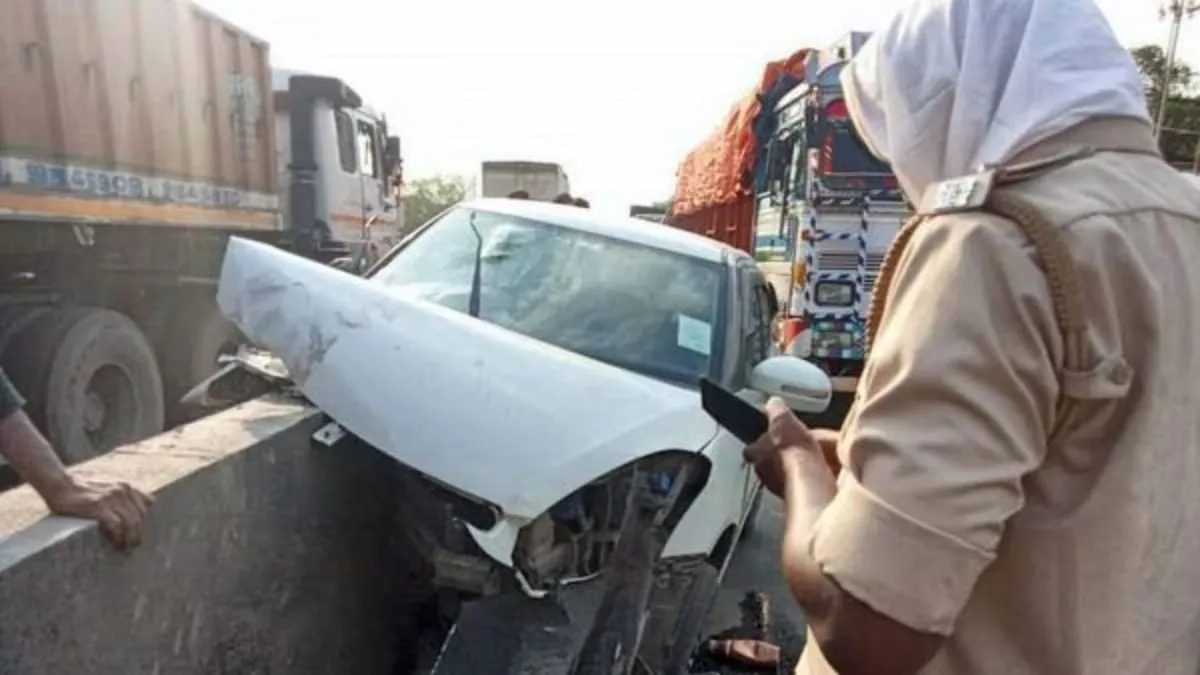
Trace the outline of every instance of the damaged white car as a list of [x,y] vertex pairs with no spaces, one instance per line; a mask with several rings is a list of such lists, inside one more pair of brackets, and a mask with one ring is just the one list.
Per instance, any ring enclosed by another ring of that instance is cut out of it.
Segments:
[[769,395],[782,396],[800,412],[818,413],[829,404],[830,381],[812,365],[772,352],[771,323],[778,306],[773,292],[749,255],[701,237],[645,221],[530,201],[482,200],[455,206],[413,234],[361,278],[248,241],[234,240],[228,248],[218,298],[222,310],[251,340],[278,355],[301,392],[351,436],[388,454],[412,470],[408,519],[433,572],[435,587],[453,596],[445,610],[453,624],[435,673],[685,673],[727,563],[760,498],[761,486],[742,456],[744,444],[716,424],[701,407],[697,381],[704,376],[759,404]]

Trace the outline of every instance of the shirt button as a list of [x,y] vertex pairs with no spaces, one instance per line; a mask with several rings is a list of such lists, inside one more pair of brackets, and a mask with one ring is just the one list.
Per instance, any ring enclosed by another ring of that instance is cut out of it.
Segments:
[[1113,366],[1109,376],[1110,382],[1116,385],[1123,386],[1129,384],[1133,377],[1133,371],[1126,361],[1122,359]]

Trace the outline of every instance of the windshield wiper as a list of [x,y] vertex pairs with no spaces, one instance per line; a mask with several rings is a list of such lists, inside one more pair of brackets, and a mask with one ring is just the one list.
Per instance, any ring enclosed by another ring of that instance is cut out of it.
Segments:
[[469,220],[469,225],[477,241],[474,257],[472,285],[471,285],[468,303],[468,314],[472,317],[478,318],[480,314],[481,273],[483,246],[483,240],[476,223],[477,212],[472,211]]

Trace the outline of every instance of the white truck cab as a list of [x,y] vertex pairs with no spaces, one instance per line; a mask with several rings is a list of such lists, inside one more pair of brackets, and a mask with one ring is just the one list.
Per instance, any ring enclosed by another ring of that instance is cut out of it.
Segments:
[[[353,91],[343,85],[348,97],[340,103],[325,97],[314,101],[313,157],[316,167],[315,214],[320,244],[331,258],[389,248],[395,243],[403,223],[398,203],[398,188],[402,180],[399,137],[389,136],[386,118],[361,100]],[[276,69],[271,72],[274,100],[277,165],[282,185],[289,183],[293,163],[292,122],[290,107],[292,76],[306,74],[284,69]]]

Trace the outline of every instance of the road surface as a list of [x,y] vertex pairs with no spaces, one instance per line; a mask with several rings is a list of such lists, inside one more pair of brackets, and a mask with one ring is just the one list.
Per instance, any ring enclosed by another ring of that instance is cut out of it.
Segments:
[[740,624],[739,604],[748,592],[758,592],[766,594],[770,609],[771,638],[787,652],[798,652],[802,644],[803,615],[783,581],[779,565],[782,527],[782,501],[769,494],[765,494],[753,529],[735,551],[734,557],[726,574],[709,623],[712,634]]

